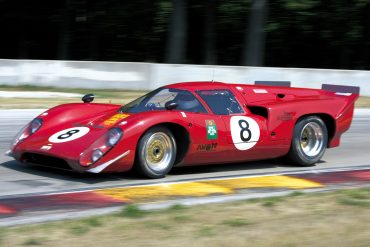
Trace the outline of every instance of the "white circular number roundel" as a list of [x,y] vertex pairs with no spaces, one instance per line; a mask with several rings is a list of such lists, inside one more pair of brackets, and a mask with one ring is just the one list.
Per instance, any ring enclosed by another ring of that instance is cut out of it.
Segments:
[[251,148],[256,145],[259,139],[260,135],[260,130],[259,126],[255,120],[249,117],[239,116],[233,116],[230,120],[230,128],[233,142],[235,146],[238,150],[247,150]]
[[58,132],[49,137],[49,142],[54,143],[59,143],[68,142],[79,138],[85,135],[89,132],[90,129],[87,127],[72,127],[74,128],[69,128]]

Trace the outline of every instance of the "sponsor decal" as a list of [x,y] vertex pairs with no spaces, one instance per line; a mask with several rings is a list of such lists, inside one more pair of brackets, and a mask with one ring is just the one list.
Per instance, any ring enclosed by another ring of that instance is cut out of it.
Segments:
[[122,126],[127,124],[129,122],[126,121],[121,122],[119,125]]
[[253,118],[241,116],[233,116],[230,120],[230,127],[232,138],[234,145],[238,150],[242,150],[242,151],[250,149],[254,146],[256,145],[259,140],[260,136],[260,129],[258,124]]
[[215,148],[216,150],[218,144],[216,143],[212,143],[210,144],[199,144],[196,150],[199,151],[215,151]]
[[344,96],[350,96],[353,94],[351,93],[347,93],[337,92],[334,94]]
[[94,125],[91,123],[86,124],[82,124],[76,123],[78,124],[73,124],[73,126],[80,127],[88,127],[100,129],[104,129],[104,127],[102,126]]
[[218,138],[218,133],[216,124],[214,120],[206,120],[207,139],[209,140],[213,140]]
[[49,145],[45,145],[40,148],[42,150],[47,151],[51,149],[52,148],[52,144],[47,144]]
[[295,115],[295,112],[286,112],[282,113],[282,115],[279,115],[277,118],[279,119],[277,120],[286,121],[292,120]]
[[79,138],[87,134],[90,130],[88,127],[72,127],[74,128],[69,128],[58,132],[49,137],[48,141],[52,143],[59,143],[68,142]]
[[103,125],[107,127],[107,126],[111,126],[115,124],[119,121],[128,117],[130,115],[126,114],[123,114],[120,113],[116,114],[111,117],[103,122]]
[[263,94],[268,93],[267,90],[263,89],[253,89],[254,93],[258,94],[262,94],[263,92]]

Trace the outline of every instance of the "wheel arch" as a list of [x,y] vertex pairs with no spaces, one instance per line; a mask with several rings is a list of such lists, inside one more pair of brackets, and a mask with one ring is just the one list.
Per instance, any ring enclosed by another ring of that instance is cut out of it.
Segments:
[[[185,157],[189,149],[190,145],[190,137],[189,133],[186,129],[185,127],[180,124],[171,122],[161,122],[163,123],[158,123],[150,126],[143,131],[138,140],[140,140],[148,130],[157,126],[163,126],[168,128],[174,136],[177,148],[175,161],[174,166],[182,162],[182,161]],[[136,162],[138,149],[136,146],[135,153],[135,158],[134,165]]]
[[296,125],[301,119],[312,116],[316,116],[321,118],[325,124],[328,134],[328,142],[327,146],[329,146],[330,141],[332,140],[335,134],[336,130],[336,123],[333,117],[330,115],[326,113],[308,113],[310,114],[305,114],[299,117],[296,121],[294,125]]

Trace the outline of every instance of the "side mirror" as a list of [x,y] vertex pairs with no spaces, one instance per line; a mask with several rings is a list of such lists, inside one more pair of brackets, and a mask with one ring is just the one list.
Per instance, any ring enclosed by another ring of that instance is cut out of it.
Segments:
[[178,107],[178,103],[177,103],[173,101],[170,101],[165,104],[165,108],[168,110],[172,110]]
[[91,103],[94,99],[95,98],[94,94],[87,94],[82,97],[82,101],[85,103]]

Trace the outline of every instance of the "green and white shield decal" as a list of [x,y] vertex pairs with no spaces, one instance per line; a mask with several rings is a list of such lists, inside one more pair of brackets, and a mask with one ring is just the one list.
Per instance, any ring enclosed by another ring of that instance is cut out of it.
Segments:
[[214,120],[206,120],[207,139],[209,140],[213,140],[218,138],[218,133],[216,124]]

